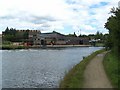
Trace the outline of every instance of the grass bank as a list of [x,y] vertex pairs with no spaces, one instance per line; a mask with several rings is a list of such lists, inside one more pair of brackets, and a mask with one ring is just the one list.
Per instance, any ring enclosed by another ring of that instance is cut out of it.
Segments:
[[84,71],[87,65],[92,59],[93,58],[98,54],[103,52],[106,51],[102,49],[102,50],[97,51],[93,53],[87,57],[83,59],[80,63],[76,65],[68,72],[60,83],[60,86],[58,87],[63,88],[82,88],[83,87],[84,79],[84,75],[83,77]]
[[[107,75],[110,80],[114,88],[118,88],[118,78],[120,78],[120,76],[119,76],[120,72],[118,72],[118,63],[120,63],[120,61],[118,61],[117,57],[112,52],[110,52],[106,54],[104,60],[103,60],[103,64]],[[119,73],[119,74],[118,74]]]
[[17,49],[26,49],[26,47],[25,46],[21,46],[9,45],[2,45],[2,50],[6,50]]

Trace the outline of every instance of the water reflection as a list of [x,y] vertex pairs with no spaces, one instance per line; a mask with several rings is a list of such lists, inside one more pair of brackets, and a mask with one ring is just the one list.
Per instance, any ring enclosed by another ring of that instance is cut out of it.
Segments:
[[90,47],[92,48],[86,47],[83,47],[79,48],[75,48],[57,49],[45,49],[35,50],[31,49],[27,50],[5,50],[3,51],[2,60],[2,70],[3,68],[2,75],[2,82],[3,88],[19,88],[17,87],[24,88],[22,87],[29,88],[43,88],[47,87],[47,88],[51,87],[56,88],[54,87],[58,87],[60,81],[63,77],[65,73],[66,72],[73,67],[73,66],[81,61],[83,56],[87,56],[94,51],[101,49],[98,47]]

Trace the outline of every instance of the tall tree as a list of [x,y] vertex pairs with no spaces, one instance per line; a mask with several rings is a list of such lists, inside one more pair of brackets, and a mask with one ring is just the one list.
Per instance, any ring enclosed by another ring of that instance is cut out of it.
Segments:
[[111,41],[111,44],[113,45],[111,45],[114,51],[114,53],[119,54],[120,52],[120,36],[119,38],[120,34],[120,9],[118,8],[114,9],[116,8],[112,8],[111,13],[112,13],[111,18],[110,16],[105,24],[105,29],[106,27],[109,31],[109,40],[107,41]]
[[9,33],[9,29],[8,26],[5,30],[5,33]]

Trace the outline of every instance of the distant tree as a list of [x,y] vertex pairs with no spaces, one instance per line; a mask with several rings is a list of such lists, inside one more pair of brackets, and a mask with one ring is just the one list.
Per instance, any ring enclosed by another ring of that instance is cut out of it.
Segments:
[[103,34],[98,31],[97,32],[95,35],[95,39],[101,39],[102,41],[103,35]]
[[80,35],[77,37],[89,37],[86,35]]
[[74,34],[69,34],[65,36],[73,37],[77,37],[77,36],[74,31]]
[[7,27],[5,31],[6,33],[9,32],[9,28]]
[[14,41],[16,38],[16,29],[10,28],[9,30],[8,26],[3,33],[4,35],[3,36],[3,40],[10,41]]
[[9,34],[8,35],[4,35],[3,38],[3,42],[4,40],[7,41],[13,41],[14,36]]
[[74,31],[74,37],[77,37],[76,33]]
[[16,29],[10,28],[10,34],[15,36],[16,34]]

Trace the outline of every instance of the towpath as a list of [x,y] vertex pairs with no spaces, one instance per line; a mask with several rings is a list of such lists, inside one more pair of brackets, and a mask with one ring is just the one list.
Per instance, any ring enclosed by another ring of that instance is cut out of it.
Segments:
[[93,58],[87,66],[85,70],[84,75],[85,79],[84,88],[112,88],[112,86],[109,80],[108,79],[108,78],[104,70],[103,63],[102,62],[104,57],[106,53],[107,52],[103,52],[105,53],[99,54]]

